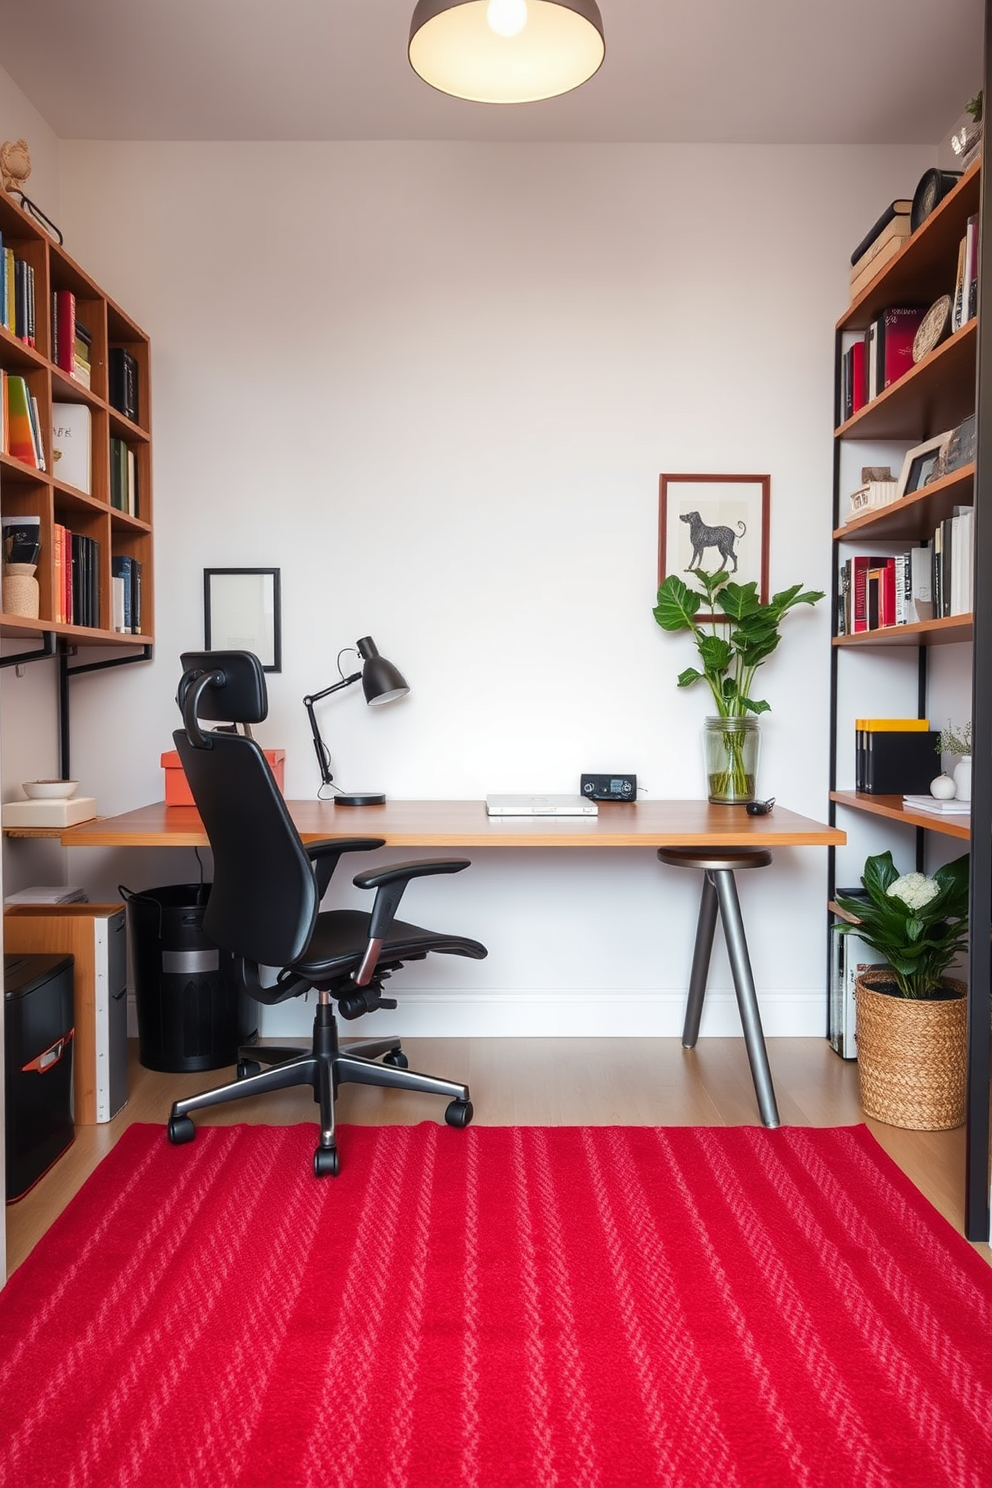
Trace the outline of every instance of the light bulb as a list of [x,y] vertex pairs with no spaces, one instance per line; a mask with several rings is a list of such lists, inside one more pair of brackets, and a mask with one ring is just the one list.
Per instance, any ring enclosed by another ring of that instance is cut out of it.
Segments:
[[486,12],[487,23],[492,31],[501,36],[509,38],[520,33],[527,23],[528,15],[526,0],[489,0]]

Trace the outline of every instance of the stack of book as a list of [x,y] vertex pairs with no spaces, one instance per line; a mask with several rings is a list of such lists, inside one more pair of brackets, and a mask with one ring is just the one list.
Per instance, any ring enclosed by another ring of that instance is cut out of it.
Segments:
[[127,555],[114,555],[111,560],[111,574],[112,628],[122,634],[141,634],[142,618],[141,587],[142,565],[138,559]]
[[46,471],[46,463],[41,431],[38,401],[31,393],[27,380],[22,375],[0,372],[0,404],[3,410],[0,420],[2,424],[3,452],[20,460],[34,469]]
[[887,719],[860,718],[855,721],[855,789],[870,794],[899,795],[927,792],[931,781],[940,773],[939,745],[940,731],[930,729],[928,719],[905,718]]
[[31,346],[35,346],[35,328],[36,312],[34,267],[29,263],[15,256],[12,249],[4,246],[0,234],[0,318],[4,327],[20,340]]
[[84,534],[74,533],[63,525],[56,523],[53,527],[53,549],[55,576],[55,600],[53,617],[56,622],[81,626],[100,627],[100,545],[98,541]]
[[53,361],[60,370],[87,388],[91,387],[92,332],[77,318],[75,294],[70,290],[58,289],[53,292],[52,336],[53,340]]
[[937,524],[931,539],[903,553],[894,555],[855,555],[844,561],[839,570],[836,603],[837,634],[841,636],[969,614],[974,608],[974,515],[972,507],[955,507],[952,514]]
[[906,794],[903,798],[903,803],[906,808],[912,810],[929,812],[940,815],[954,815],[961,816],[970,814],[971,806],[970,800],[946,799],[938,799],[928,794]]
[[127,446],[124,440],[116,436],[112,436],[109,441],[110,453],[110,499],[112,507],[132,516],[138,516],[137,464],[135,452]]
[[896,199],[884,210],[851,255],[850,291],[852,302],[901,249],[911,232],[912,199]]
[[979,257],[978,252],[978,217],[976,213],[967,219],[966,232],[959,245],[955,289],[952,301],[951,320],[951,331],[956,332],[977,314]]
[[133,354],[124,347],[111,347],[109,354],[109,401],[115,409],[134,422],[138,422],[138,364]]

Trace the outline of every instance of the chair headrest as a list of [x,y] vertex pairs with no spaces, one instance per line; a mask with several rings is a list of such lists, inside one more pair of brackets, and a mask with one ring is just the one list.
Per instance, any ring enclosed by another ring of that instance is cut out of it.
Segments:
[[188,735],[195,744],[203,737],[198,725],[198,719],[247,724],[261,722],[267,717],[267,690],[260,661],[254,653],[243,651],[222,651],[182,652],[181,661],[183,671],[176,698]]

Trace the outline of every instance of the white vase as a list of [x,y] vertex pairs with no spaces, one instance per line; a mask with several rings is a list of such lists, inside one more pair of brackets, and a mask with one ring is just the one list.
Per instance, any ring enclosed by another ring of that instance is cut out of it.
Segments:
[[956,786],[956,799],[964,801],[971,801],[971,788],[972,758],[968,756],[960,759],[953,769],[953,776]]

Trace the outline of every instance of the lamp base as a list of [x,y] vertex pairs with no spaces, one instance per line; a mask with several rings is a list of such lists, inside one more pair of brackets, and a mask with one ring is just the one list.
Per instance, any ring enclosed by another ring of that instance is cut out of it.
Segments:
[[351,806],[355,807],[384,804],[386,799],[385,793],[342,793],[331,798],[333,804],[344,806]]

